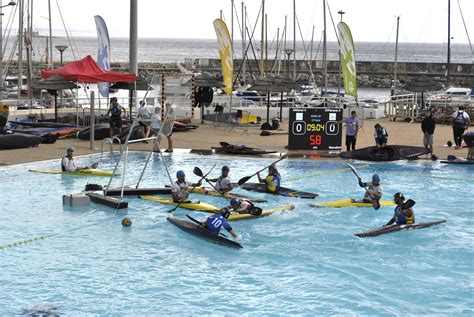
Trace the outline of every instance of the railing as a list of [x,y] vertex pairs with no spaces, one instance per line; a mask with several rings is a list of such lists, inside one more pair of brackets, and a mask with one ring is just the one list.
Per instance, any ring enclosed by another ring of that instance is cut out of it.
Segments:
[[114,140],[118,140],[120,155],[122,152],[121,140],[117,137],[115,136],[111,138],[106,138],[102,140],[101,145],[101,157],[103,154],[104,145],[109,144],[109,152],[111,156],[113,153],[113,148]]

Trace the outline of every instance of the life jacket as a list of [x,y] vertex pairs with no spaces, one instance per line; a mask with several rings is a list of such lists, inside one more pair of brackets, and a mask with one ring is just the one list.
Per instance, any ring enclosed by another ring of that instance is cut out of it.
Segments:
[[376,129],[376,134],[378,139],[380,139],[388,137],[388,133],[386,132],[385,128],[381,127],[382,128]]
[[246,209],[248,211],[252,210],[255,206],[253,203],[247,200],[241,200],[241,201],[237,209],[240,209],[241,206],[244,201],[246,204],[245,210]]
[[459,111],[458,110],[457,115],[454,119],[453,122],[457,124],[464,125],[466,124],[466,118],[464,116],[464,112]]
[[269,175],[265,178],[265,182],[267,186],[267,191],[272,192],[278,192],[280,188],[281,178],[280,174],[275,174]]
[[121,115],[121,108],[118,104],[114,104],[116,105],[112,106],[111,111],[111,116],[116,117],[120,117]]
[[398,225],[405,224],[412,224],[415,222],[415,218],[413,210],[411,216],[407,217],[407,216],[401,206],[397,206],[395,209],[395,220]]

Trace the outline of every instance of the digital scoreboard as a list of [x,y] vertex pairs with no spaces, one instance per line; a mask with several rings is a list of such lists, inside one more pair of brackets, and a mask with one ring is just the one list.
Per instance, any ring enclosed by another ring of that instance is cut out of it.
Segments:
[[288,149],[293,150],[341,150],[342,138],[342,131],[340,122],[342,119],[342,109],[322,108],[291,108],[289,115],[289,138]]

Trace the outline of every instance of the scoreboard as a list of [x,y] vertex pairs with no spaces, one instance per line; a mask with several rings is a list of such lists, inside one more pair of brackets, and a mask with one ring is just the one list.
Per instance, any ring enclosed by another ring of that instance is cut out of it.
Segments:
[[289,138],[288,149],[293,150],[342,150],[342,131],[340,122],[342,119],[342,109],[336,108],[291,108],[289,115]]

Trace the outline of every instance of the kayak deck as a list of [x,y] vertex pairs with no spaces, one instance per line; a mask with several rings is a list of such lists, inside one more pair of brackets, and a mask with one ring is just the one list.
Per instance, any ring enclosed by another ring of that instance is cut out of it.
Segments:
[[399,231],[413,229],[417,229],[426,228],[446,222],[446,220],[438,220],[440,221],[435,221],[429,222],[419,223],[403,225],[398,225],[396,224],[382,227],[369,231],[361,233],[357,233],[353,235],[360,237],[372,237]]
[[[248,220],[261,218],[264,217],[269,216],[276,213],[281,212],[293,210],[296,206],[292,204],[287,204],[281,206],[269,209],[264,210],[263,209],[261,214],[259,215],[254,215],[246,213],[242,214],[236,213],[231,213],[228,219],[226,220],[231,221]],[[217,211],[210,211],[214,213],[219,212]]]
[[246,190],[266,193],[271,194],[284,196],[289,197],[293,197],[309,199],[313,199],[318,196],[318,194],[300,191],[287,188],[281,186],[279,192],[268,192],[266,189],[266,185],[262,183],[246,183],[242,185],[242,188]]
[[[310,206],[319,208],[322,207],[332,207],[336,208],[351,207],[373,207],[372,203],[354,202],[353,203],[351,199],[341,199],[337,200],[319,203],[311,203],[309,204]],[[392,201],[382,200],[380,202],[379,200],[380,206],[393,206],[395,205]]]
[[[31,169],[28,171],[33,172],[39,173],[54,174],[72,175],[83,176],[105,176],[109,177],[113,175],[113,172],[95,169],[85,169],[77,171],[67,171],[47,170],[33,170]],[[116,176],[120,174],[115,174]]]
[[202,226],[189,221],[176,218],[172,217],[168,217],[167,220],[176,226],[183,231],[198,237],[205,240],[218,244],[238,249],[244,248],[241,244],[237,242],[227,238],[221,235],[216,235],[211,232]]
[[176,203],[171,200],[171,199],[159,197],[144,195],[140,195],[139,198],[156,202],[166,205],[169,205],[176,206],[179,204],[179,207],[182,208],[192,210],[202,211],[213,212],[219,211],[220,209],[212,205],[206,203],[200,202],[196,203],[190,202],[192,203],[180,203],[182,204]]

